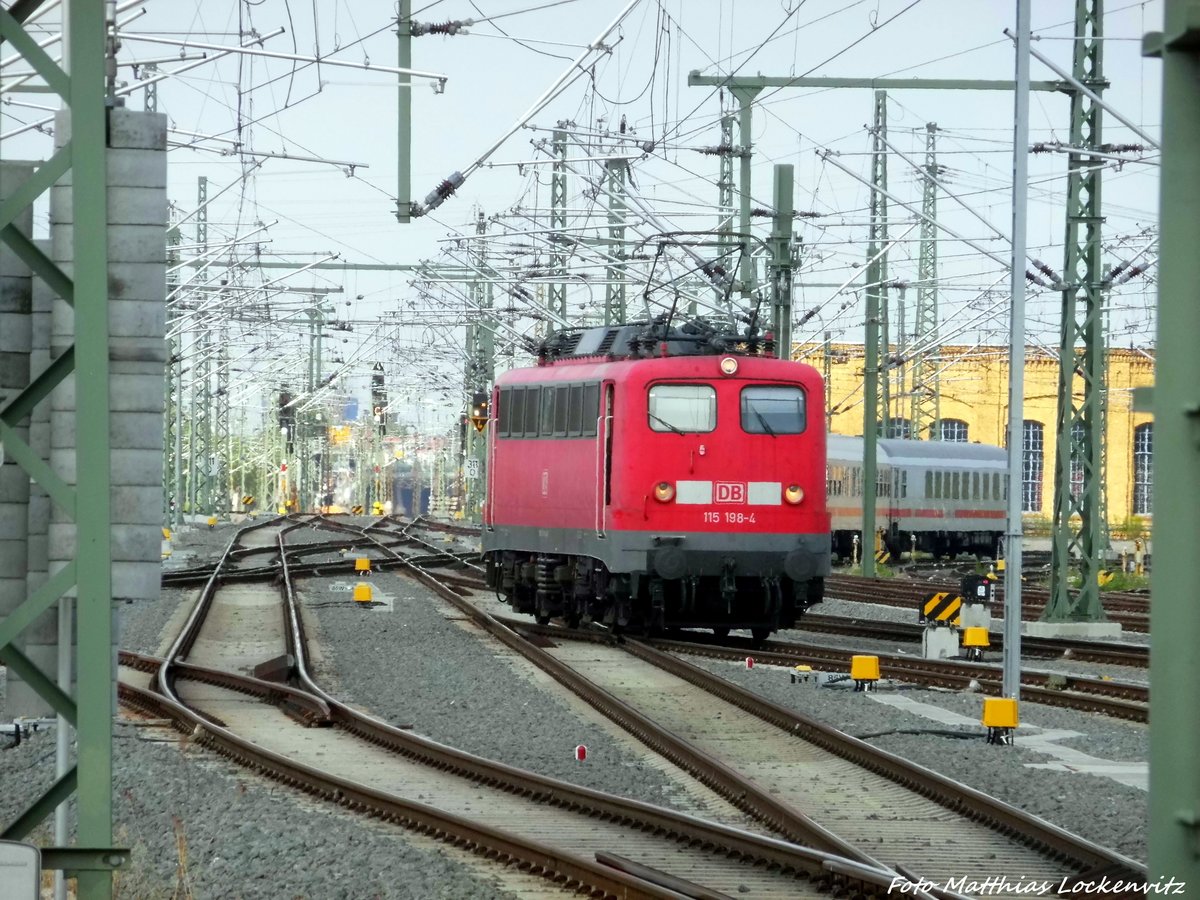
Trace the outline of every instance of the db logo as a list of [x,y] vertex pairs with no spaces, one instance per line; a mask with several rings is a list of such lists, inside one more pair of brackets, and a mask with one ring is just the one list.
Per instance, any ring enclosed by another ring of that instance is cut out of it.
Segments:
[[717,482],[715,486],[716,490],[715,502],[720,503],[745,503],[746,497],[746,483]]

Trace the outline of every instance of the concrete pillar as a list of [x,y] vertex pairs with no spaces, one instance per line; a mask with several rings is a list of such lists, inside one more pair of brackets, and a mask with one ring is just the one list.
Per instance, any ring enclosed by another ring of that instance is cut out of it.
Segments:
[[[166,115],[116,108],[110,112],[108,161],[109,289],[112,516],[112,586],[114,603],[157,600],[160,589],[164,384],[167,349],[165,338],[167,197],[166,192]],[[75,485],[74,381],[72,377],[53,394],[51,413],[51,464],[61,477]],[[54,258],[62,264],[72,258],[69,175],[52,192],[51,215]],[[55,571],[75,555],[75,529],[61,512],[52,507],[50,529],[50,572]],[[51,333],[51,355],[60,354],[73,334],[73,312],[64,302],[56,300]],[[56,134],[65,136],[70,122],[60,113]]]
[[[28,385],[30,369],[31,321],[31,272],[5,243],[0,246],[0,402],[5,402]],[[0,464],[0,620],[21,605],[26,596],[25,570],[27,559],[27,516],[30,480],[26,472],[10,458]],[[34,163],[9,161],[0,163],[0,199],[9,198],[19,186],[35,173]],[[3,709],[5,718],[30,714],[28,700],[34,693],[9,672]],[[25,207],[13,224],[26,235],[31,235],[32,207]],[[19,424],[15,431],[21,440],[28,441],[28,421]]]

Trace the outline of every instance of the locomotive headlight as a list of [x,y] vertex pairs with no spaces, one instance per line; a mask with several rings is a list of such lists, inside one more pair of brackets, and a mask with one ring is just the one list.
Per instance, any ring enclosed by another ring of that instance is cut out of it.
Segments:
[[738,363],[735,357],[725,357],[721,359],[719,366],[722,373],[727,376],[732,376],[738,371]]
[[787,502],[794,505],[801,503],[804,497],[804,490],[798,484],[789,484],[784,493],[784,497]]
[[664,481],[655,485],[654,492],[655,499],[660,502],[667,503],[674,499],[675,495],[675,489],[672,483]]

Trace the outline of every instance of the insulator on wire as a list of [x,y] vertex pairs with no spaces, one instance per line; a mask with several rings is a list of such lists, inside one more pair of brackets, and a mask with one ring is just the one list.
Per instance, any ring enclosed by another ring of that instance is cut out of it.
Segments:
[[432,191],[426,197],[423,204],[419,205],[414,204],[413,215],[418,216],[423,215],[438,207],[462,185],[465,179],[460,171],[454,171]]
[[466,34],[466,28],[474,24],[474,20],[468,19],[466,20],[452,20],[441,23],[429,23],[411,22],[411,33],[414,37],[439,34],[445,36],[454,36],[461,33]]

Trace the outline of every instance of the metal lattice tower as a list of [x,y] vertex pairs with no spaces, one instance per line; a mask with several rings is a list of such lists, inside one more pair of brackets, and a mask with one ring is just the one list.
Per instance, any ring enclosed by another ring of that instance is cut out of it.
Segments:
[[937,216],[937,200],[936,123],[928,123],[924,169],[925,179],[922,201],[923,218],[920,228],[920,245],[918,267],[917,301],[915,315],[913,345],[916,349],[911,360],[912,383],[911,404],[911,434],[914,439],[940,439],[940,384],[935,352],[938,342],[938,288],[937,229],[935,224]]
[[175,527],[181,522],[184,500],[182,486],[183,473],[175,449],[182,444],[182,394],[181,337],[177,329],[181,317],[178,301],[179,277],[178,273],[180,233],[175,220],[175,210],[171,209],[172,223],[167,233],[167,294],[169,301],[174,300],[176,305],[168,307],[167,319],[168,343],[168,363],[166,371],[166,405],[164,419],[164,486],[163,499],[164,521]]
[[[190,429],[189,436],[189,512],[194,515],[200,512],[207,514],[213,510],[212,432],[211,377],[212,344],[209,322],[201,316],[197,321],[192,345]],[[207,250],[207,220],[208,182],[206,176],[199,176],[197,184],[197,206],[195,231],[198,256],[203,257]]]
[[212,482],[212,508],[213,513],[229,511],[233,490],[233,462],[229,370],[230,364],[228,353],[229,335],[227,324],[218,330],[216,354],[214,363],[215,377],[214,412],[212,422],[212,434],[213,466],[211,470]]
[[[731,279],[735,276],[732,270],[734,241],[732,236],[734,209],[733,158],[734,160],[733,133],[735,119],[731,112],[721,115],[721,137],[718,149],[719,159],[718,198],[718,251],[720,259],[720,266],[726,271],[725,279]],[[718,288],[718,299],[723,301],[725,292],[723,288]]]
[[627,164],[623,159],[606,160],[605,191],[608,197],[608,252],[607,256],[604,325],[621,324],[626,321],[626,293],[624,256],[626,209],[625,191]]
[[889,358],[889,339],[887,326],[888,306],[887,282],[888,278],[887,252],[881,252],[888,242],[888,201],[885,193],[888,189],[887,164],[887,96],[886,91],[876,91],[874,101],[874,124],[872,135],[870,223],[867,254],[868,258],[867,289],[868,299],[874,297],[874,313],[869,314],[878,333],[877,359],[883,363],[876,368],[875,376],[878,404],[875,414],[881,436],[889,436],[890,398],[888,378],[879,376],[879,372],[886,372]]
[[[493,282],[477,276],[470,285],[471,305],[478,319],[467,327],[467,362],[465,368],[468,417],[478,396],[488,397],[495,377],[495,324],[491,311],[493,307]],[[467,474],[467,515],[476,521],[480,519],[486,484],[486,468],[487,426],[477,430],[468,418],[464,451]],[[488,272],[486,244],[482,239],[476,242],[477,272]],[[477,215],[476,234],[482,236],[487,232],[487,221],[481,210]]]
[[550,216],[551,239],[553,246],[550,258],[550,270],[559,280],[552,282],[549,287],[548,306],[550,312],[565,319],[567,315],[567,289],[565,281],[567,256],[563,239],[566,225],[567,187],[567,171],[566,167],[567,143],[566,122],[560,121],[552,137],[552,150],[554,158],[551,181]]
[[[49,813],[73,795],[77,802],[76,846],[42,848],[43,868],[70,868],[78,874],[78,897],[89,900],[112,897],[112,871],[128,855],[112,849],[112,714],[116,699],[111,641],[113,632],[112,451],[110,420],[110,384],[107,189],[106,22],[102,2],[79,0],[64,8],[64,67],[54,62],[22,24],[37,4],[19,2],[0,12],[0,35],[70,107],[70,137],[21,189],[0,206],[0,239],[73,310],[73,341],[26,388],[0,399],[0,436],[6,459],[22,468],[41,487],[75,531],[73,556],[0,623],[0,658],[76,729],[77,762],[14,820],[6,823],[0,837],[7,840],[24,840]],[[75,660],[78,674],[76,696],[68,696],[18,649],[22,633],[69,591],[75,591],[78,631]],[[76,447],[73,471],[86,474],[73,485],[43,461],[17,433],[18,425],[76,370],[87,375],[75,379],[71,417]],[[69,171],[71,179],[63,184],[74,237],[69,273],[54,262],[12,223]]]
[[[1085,150],[1098,149],[1102,139],[1102,107],[1077,89],[1071,93],[1070,145],[1083,150],[1068,157],[1067,203],[1062,311],[1051,578],[1051,598],[1042,617],[1048,621],[1104,621],[1097,582],[1104,550],[1101,498],[1103,415],[1101,400],[1104,370],[1103,303],[1103,272],[1101,264],[1101,170]],[[1098,96],[1105,86],[1102,70],[1103,50],[1103,0],[1077,0],[1072,76]],[[1067,571],[1073,557],[1078,559],[1082,585],[1073,597]],[[1071,460],[1077,460],[1082,470],[1082,484],[1072,484]],[[1082,382],[1082,396],[1077,402],[1073,382],[1078,375]],[[1081,522],[1077,533],[1071,521],[1076,515]]]

